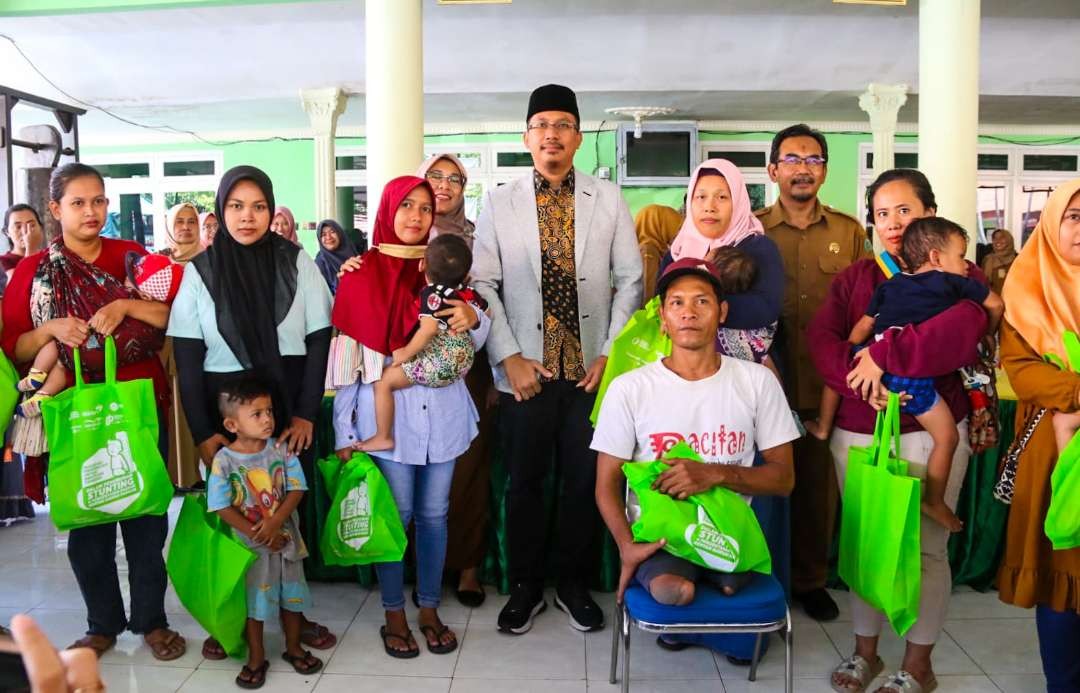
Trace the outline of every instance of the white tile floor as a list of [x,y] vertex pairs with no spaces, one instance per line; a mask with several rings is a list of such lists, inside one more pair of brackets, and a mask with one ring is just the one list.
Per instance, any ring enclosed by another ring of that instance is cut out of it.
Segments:
[[[607,681],[611,630],[586,635],[570,629],[562,613],[550,608],[538,618],[532,632],[518,638],[497,633],[493,625],[505,598],[491,594],[482,608],[467,610],[446,593],[443,619],[457,631],[462,646],[450,655],[436,656],[423,651],[419,658],[406,661],[391,659],[383,652],[377,631],[382,615],[379,595],[354,584],[311,584],[316,606],[309,614],[339,635],[339,643],[333,650],[317,653],[327,664],[321,673],[306,678],[296,674],[282,661],[273,659],[265,690],[325,693],[554,693],[617,692]],[[993,593],[980,594],[962,588],[953,595],[946,630],[934,654],[940,692],[1032,693],[1046,689],[1040,670],[1033,612],[1001,604]],[[66,559],[66,535],[58,534],[44,513],[37,520],[0,529],[0,624],[18,612],[30,612],[56,644],[66,645],[85,630],[84,605]],[[198,650],[205,633],[183,610],[170,588],[166,604],[171,624],[188,637],[188,654],[172,663],[156,662],[139,638],[128,632],[102,661],[103,676],[111,691],[138,693],[237,691],[233,683],[239,663],[204,661]],[[697,648],[675,653],[659,650],[649,635],[637,631],[632,638],[632,691],[653,693],[782,691],[783,649],[777,641],[762,662],[756,684],[746,681],[746,668],[734,667],[725,658]],[[795,690],[801,692],[828,691],[827,674],[852,644],[845,594],[835,594],[842,611],[839,621],[822,625],[795,611]],[[903,644],[890,632],[884,634],[882,652],[888,666],[897,667]],[[280,650],[282,637],[268,625],[268,652]],[[613,595],[597,595],[610,619]],[[123,569],[123,551],[117,552]]]

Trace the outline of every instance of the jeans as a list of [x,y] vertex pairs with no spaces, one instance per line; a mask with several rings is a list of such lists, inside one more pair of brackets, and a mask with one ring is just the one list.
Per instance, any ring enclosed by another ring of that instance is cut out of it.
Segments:
[[[556,576],[561,581],[586,582],[592,566],[593,546],[599,519],[595,498],[597,453],[589,448],[594,431],[588,419],[595,400],[595,393],[587,393],[572,381],[543,382],[541,392],[529,400],[517,402],[512,395],[501,394],[499,417],[504,462],[508,476],[506,499],[506,530],[508,542],[508,570],[511,583],[524,582],[538,587],[545,579],[545,549],[550,543]],[[561,487],[557,504],[558,516],[549,541],[544,498],[545,480],[554,461],[558,465]]]
[[[375,461],[390,487],[403,526],[407,528],[411,519],[415,523],[418,601],[421,607],[436,608],[440,605],[442,576],[447,546],[447,520],[449,505],[449,495],[455,464],[454,460],[423,465],[407,465],[375,456]],[[403,610],[405,603],[403,588],[404,576],[403,562],[378,563],[375,567],[382,595],[383,608],[388,611]]]
[[[167,585],[166,567],[162,553],[168,532],[168,515],[146,515],[122,521],[73,529],[68,536],[68,557],[88,611],[88,633],[94,635],[117,636],[127,628],[136,633],[145,634],[168,625],[164,607],[164,597]],[[116,534],[117,524],[120,528],[127,560],[131,603],[130,621],[126,616],[116,564]],[[158,409],[159,435],[158,446],[164,460],[167,456],[167,439],[166,412]]]
[[1036,622],[1041,656],[1048,693],[1080,693],[1080,614],[1074,611],[1058,612],[1042,604],[1036,606]]

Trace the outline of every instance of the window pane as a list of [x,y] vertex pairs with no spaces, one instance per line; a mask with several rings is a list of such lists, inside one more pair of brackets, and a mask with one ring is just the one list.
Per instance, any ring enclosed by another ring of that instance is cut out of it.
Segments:
[[[894,168],[903,168],[918,169],[918,154],[911,152],[896,152],[894,155]],[[866,167],[873,170],[873,152],[868,152],[866,159]]]
[[998,171],[1004,171],[1008,170],[1008,154],[979,154],[977,166],[979,170]]
[[720,158],[727,159],[740,168],[765,168],[768,162],[768,157],[766,153],[762,151],[736,151],[711,150],[707,152],[707,159]]
[[531,167],[533,164],[531,154],[527,152],[497,152],[497,167]]
[[154,251],[153,216],[153,195],[149,192],[144,193],[122,194],[110,198],[108,211],[105,225],[101,232],[102,236],[110,238],[121,238],[138,242],[146,246],[148,250]]
[[756,184],[747,184],[746,186],[751,202],[751,209],[755,210],[760,209],[766,206],[766,186],[761,182]]
[[366,170],[366,155],[359,155],[355,156],[343,156],[336,157],[336,170]]
[[1065,171],[1067,172],[1076,171],[1078,162],[1078,155],[1024,155],[1023,160],[1023,166],[1024,170],[1033,171]]
[[195,191],[193,192],[166,192],[164,196],[166,212],[174,206],[181,203],[186,202],[194,204],[200,212],[213,211],[214,207],[216,193],[213,191]]
[[482,206],[482,186],[478,183],[471,183],[466,186],[464,193],[464,202],[465,215],[467,219],[475,221],[478,217]]
[[214,161],[186,161],[164,162],[164,176],[185,176],[214,175],[215,171]]
[[95,167],[104,178],[122,179],[127,178],[132,178],[149,177],[149,163],[122,163],[120,164],[107,164],[95,165]]

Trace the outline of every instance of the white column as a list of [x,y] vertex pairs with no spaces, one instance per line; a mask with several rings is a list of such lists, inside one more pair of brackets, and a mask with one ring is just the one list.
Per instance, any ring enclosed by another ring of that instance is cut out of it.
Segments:
[[[977,153],[978,123],[980,0],[919,0],[919,125],[918,140],[919,168],[926,175],[934,190],[938,204],[938,214],[959,223],[973,235],[977,230]],[[974,259],[975,244],[969,242],[968,255]]]
[[314,150],[315,214],[317,222],[329,218],[334,218],[336,210],[335,189],[335,163],[334,144],[337,120],[345,110],[346,98],[342,90],[336,87],[329,88],[301,90],[300,94],[304,110],[308,114],[314,134]]
[[365,0],[365,36],[367,189],[369,229],[372,225],[385,182],[400,175],[413,174],[423,159],[423,85],[422,0]]
[[907,101],[908,84],[891,85],[875,83],[870,83],[867,89],[859,98],[859,107],[869,115],[873,140],[873,172],[875,176],[894,167],[894,139],[896,130],[898,111]]

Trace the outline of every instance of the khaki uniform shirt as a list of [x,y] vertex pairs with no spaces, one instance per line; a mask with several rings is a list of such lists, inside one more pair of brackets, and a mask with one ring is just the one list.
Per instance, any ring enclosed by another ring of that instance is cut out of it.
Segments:
[[805,334],[806,327],[824,301],[835,276],[855,261],[872,256],[872,245],[862,224],[852,216],[816,202],[809,226],[804,230],[791,225],[786,212],[779,202],[756,211],[768,237],[774,241],[779,249],[785,269],[785,291],[781,319],[784,342],[785,389],[791,406],[797,409],[818,409],[823,383],[812,364]]

